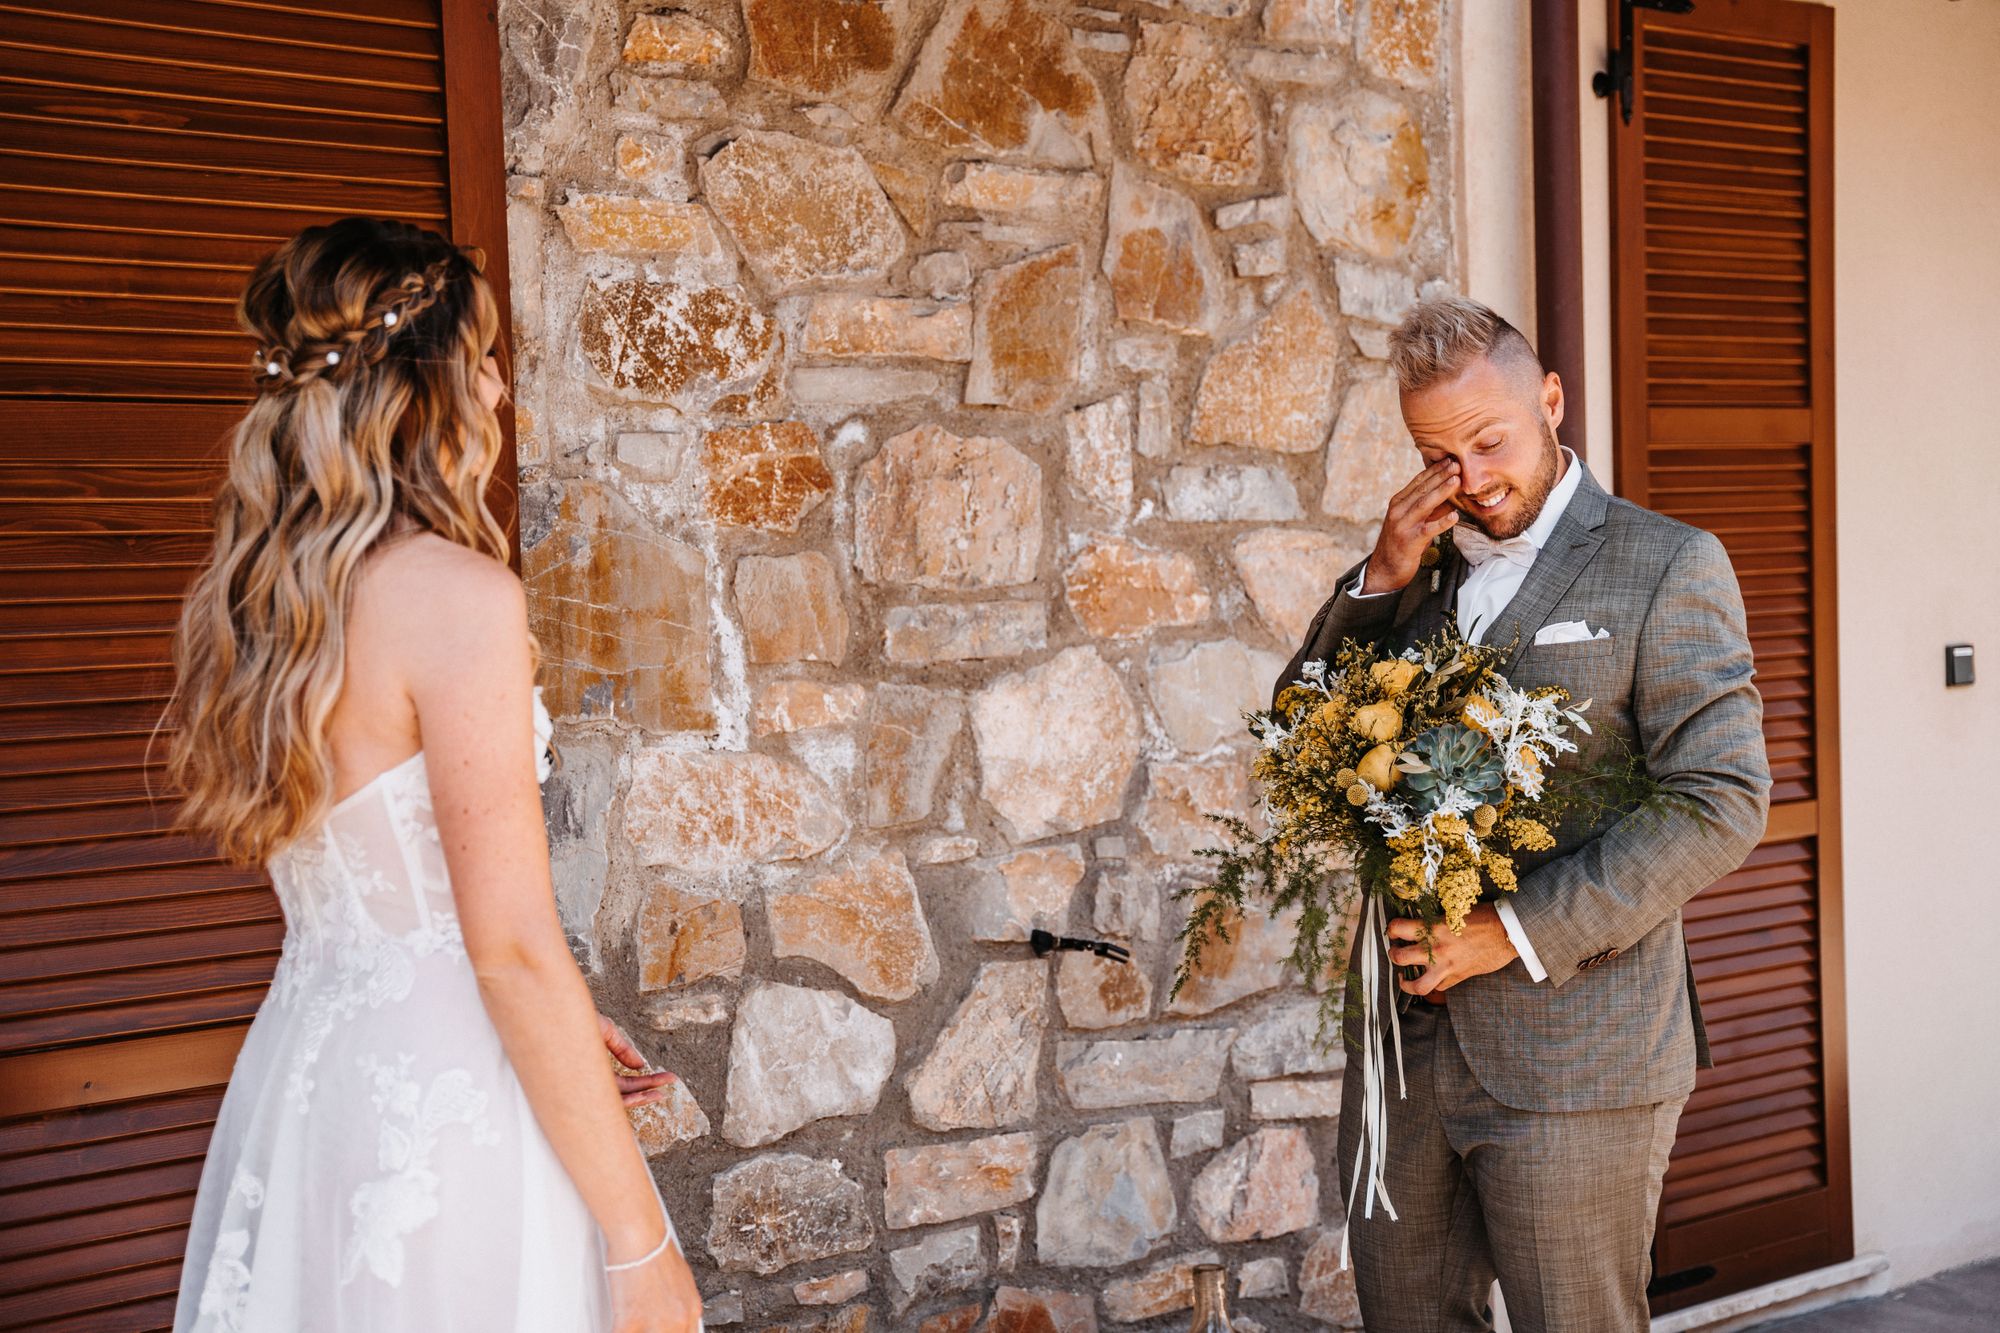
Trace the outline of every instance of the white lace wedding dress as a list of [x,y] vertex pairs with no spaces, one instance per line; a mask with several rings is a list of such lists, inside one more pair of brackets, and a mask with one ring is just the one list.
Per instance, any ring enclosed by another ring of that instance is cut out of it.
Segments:
[[[247,1033],[211,1141],[190,1229],[174,1328],[177,1333],[504,1333],[596,1333],[611,1326],[601,1235],[531,1111],[479,995],[463,943],[421,752],[372,780],[333,807],[322,830],[286,848],[268,867],[288,922],[272,988]],[[547,714],[536,698],[537,740],[547,742]]]

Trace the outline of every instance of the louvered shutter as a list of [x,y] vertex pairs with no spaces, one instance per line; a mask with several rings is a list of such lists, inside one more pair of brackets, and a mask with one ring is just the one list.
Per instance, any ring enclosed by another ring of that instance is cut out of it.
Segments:
[[1672,1310],[1851,1256],[1840,986],[1833,486],[1831,178],[1832,11],[1791,0],[1700,0],[1690,15],[1637,14],[1635,117],[1625,126],[1613,106],[1614,344],[1618,489],[1631,499],[1718,534],[1729,551],[1745,596],[1775,787],[1766,839],[1740,870],[1697,896],[1685,910],[1687,941],[1716,1059],[1686,1106],[1666,1183],[1655,1255],[1655,1309]]
[[232,304],[253,262],[303,226],[353,212],[400,217],[482,246],[505,300],[497,33],[490,2],[361,0],[308,8],[245,0],[70,0],[62,5],[0,3],[0,1329],[159,1329],[170,1322],[188,1211],[218,1102],[246,1022],[263,995],[282,935],[282,916],[263,876],[219,863],[207,847],[172,832],[154,728],[170,685],[169,642],[184,587],[207,548],[210,498],[221,474],[223,437],[249,396],[250,343],[235,327]]

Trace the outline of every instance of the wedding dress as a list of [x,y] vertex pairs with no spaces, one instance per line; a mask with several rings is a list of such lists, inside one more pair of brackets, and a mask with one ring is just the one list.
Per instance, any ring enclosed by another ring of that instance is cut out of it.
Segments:
[[[434,813],[422,752],[372,779],[332,808],[322,828],[287,847],[268,866],[288,925],[276,974],[236,1062],[203,1170],[187,1245],[174,1329],[178,1333],[504,1333],[601,1333],[611,1322],[601,1234],[532,1113],[480,997],[464,945]],[[552,729],[536,692],[538,755]]]

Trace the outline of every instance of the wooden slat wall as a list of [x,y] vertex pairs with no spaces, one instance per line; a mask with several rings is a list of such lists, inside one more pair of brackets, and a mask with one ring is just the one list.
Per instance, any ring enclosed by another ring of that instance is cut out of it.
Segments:
[[1831,343],[1831,10],[1790,0],[1699,0],[1691,16],[1638,15],[1636,116],[1628,127],[1613,113],[1615,396],[1619,488],[1631,499],[1718,534],[1729,551],[1744,592],[1773,775],[1772,820],[1763,843],[1739,871],[1694,898],[1684,915],[1689,949],[1716,1057],[1687,1106],[1665,1188],[1655,1258],[1655,1310],[1673,1310],[1851,1256],[1840,983]]
[[262,875],[220,863],[207,847],[172,832],[154,728],[170,685],[169,644],[184,587],[208,548],[209,500],[221,475],[223,438],[250,392],[250,341],[236,329],[232,305],[252,264],[301,227],[353,212],[399,217],[482,246],[503,302],[506,288],[497,43],[491,4],[470,0],[352,0],[339,6],[234,0],[69,0],[65,4],[0,2],[0,1329],[153,1329],[169,1324],[192,1191],[241,1029],[262,998],[282,935],[282,917]]

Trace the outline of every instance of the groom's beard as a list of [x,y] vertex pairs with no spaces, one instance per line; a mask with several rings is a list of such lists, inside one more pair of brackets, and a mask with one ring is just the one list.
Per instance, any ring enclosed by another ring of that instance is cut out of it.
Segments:
[[1518,507],[1511,505],[1505,507],[1509,512],[1489,520],[1469,509],[1461,508],[1461,515],[1493,539],[1503,540],[1521,535],[1537,520],[1558,479],[1561,461],[1560,446],[1545,419],[1540,425],[1545,446],[1534,476],[1520,490]]

